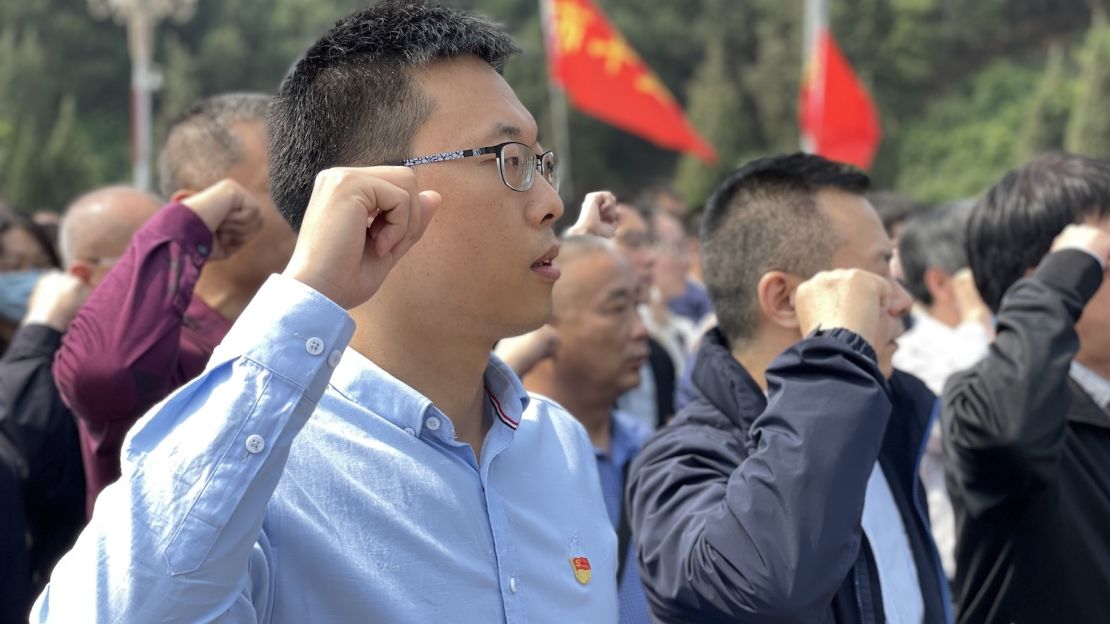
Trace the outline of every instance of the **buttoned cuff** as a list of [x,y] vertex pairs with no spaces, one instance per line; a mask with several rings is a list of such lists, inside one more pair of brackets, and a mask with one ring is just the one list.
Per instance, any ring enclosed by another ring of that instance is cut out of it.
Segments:
[[818,329],[811,332],[807,339],[826,338],[833,340],[849,348],[853,351],[867,358],[873,362],[877,362],[877,356],[875,351],[871,344],[861,336],[850,330],[843,328],[835,328],[830,330]]
[[209,362],[209,368],[238,357],[248,358],[303,388],[311,400],[318,401],[354,332],[355,324],[345,310],[317,291],[292,278],[277,274],[268,279],[236,322]]
[[192,210],[181,203],[172,203],[163,207],[147,224],[148,231],[162,238],[177,242],[194,261],[198,265],[203,264],[211,254],[214,240],[213,234],[201,218]]

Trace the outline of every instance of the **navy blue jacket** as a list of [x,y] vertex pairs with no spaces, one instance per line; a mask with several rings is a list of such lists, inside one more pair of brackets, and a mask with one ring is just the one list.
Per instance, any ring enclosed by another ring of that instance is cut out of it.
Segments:
[[917,468],[935,412],[935,398],[919,380],[899,372],[889,381],[882,376],[870,346],[854,332],[838,329],[801,341],[779,356],[767,371],[769,401],[754,380],[731,355],[722,335],[715,330],[704,339],[692,372],[699,397],[648,442],[632,466],[627,493],[633,533],[637,535],[640,566],[653,613],[659,622],[883,622],[881,590],[875,565],[861,523],[866,486],[876,460],[881,464],[902,517],[916,562],[928,623],[952,621],[948,590],[932,538]]

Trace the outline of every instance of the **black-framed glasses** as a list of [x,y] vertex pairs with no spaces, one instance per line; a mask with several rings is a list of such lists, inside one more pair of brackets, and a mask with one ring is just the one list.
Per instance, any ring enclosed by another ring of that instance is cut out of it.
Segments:
[[539,155],[535,154],[529,146],[515,141],[509,141],[496,145],[441,153],[385,163],[389,166],[411,166],[449,161],[490,154],[496,154],[498,166],[503,183],[510,189],[520,192],[528,191],[532,187],[536,171],[557,191],[559,187],[559,179],[557,169],[557,159],[554,151],[550,150]]

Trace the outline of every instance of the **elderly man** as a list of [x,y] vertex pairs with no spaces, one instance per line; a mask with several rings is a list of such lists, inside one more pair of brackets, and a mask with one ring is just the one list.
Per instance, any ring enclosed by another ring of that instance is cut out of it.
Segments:
[[618,533],[619,622],[623,624],[650,624],[650,616],[635,560],[635,551],[623,500],[627,468],[652,431],[641,421],[614,408],[617,398],[639,383],[640,369],[649,354],[647,330],[637,311],[638,285],[636,276],[624,258],[604,239],[586,236],[564,238],[558,262],[562,275],[553,292],[553,315],[551,323],[558,341],[554,356],[538,363],[524,379],[525,387],[531,391],[549,397],[567,409],[586,429],[594,449],[601,486],[610,520]]
[[[136,233],[132,243],[74,321],[57,356],[55,371],[60,391],[79,419],[87,483],[87,503],[89,514],[100,490],[120,476],[120,451],[125,434],[145,411],[186,381],[200,373],[214,349],[267,277],[285,267],[295,236],[273,206],[267,176],[266,120],[271,97],[259,94],[229,94],[208,98],[195,105],[171,126],[161,156],[162,192],[172,201]],[[235,180],[257,200],[258,207],[192,209],[181,200],[225,177]],[[108,266],[102,263],[89,270],[102,270]]]
[[[87,193],[70,204],[60,231],[60,246],[67,273],[48,273],[40,279],[29,302],[28,312],[8,351],[0,361],[0,455],[16,468],[15,493],[7,510],[25,530],[4,528],[0,534],[14,539],[13,552],[4,556],[6,573],[23,575],[20,579],[5,580],[4,588],[10,590],[18,583],[33,588],[0,603],[0,609],[8,615],[0,620],[25,619],[35,592],[43,586],[57,560],[71,546],[84,521],[84,477],[75,419],[59,396],[51,370],[53,358],[70,323],[91,288],[95,288],[128,245],[131,236],[157,209],[161,201],[152,195],[126,187],[110,187]],[[20,560],[27,562],[17,573]]]
[[[553,226],[564,211],[556,189],[556,160],[539,144],[537,123],[497,71],[516,48],[504,31],[477,16],[425,3],[384,2],[342,20],[309,49],[284,82],[271,119],[271,174],[276,203],[299,234],[289,267],[262,287],[214,355],[205,373],[150,411],[125,444],[123,478],[104,491],[83,537],[57,568],[33,615],[36,621],[408,622],[611,623],[617,618],[616,538],[606,513],[589,438],[575,419],[550,401],[529,396],[514,373],[489,352],[497,340],[539,328],[550,316],[558,246]],[[184,200],[193,210],[236,210],[253,200],[230,180]]]

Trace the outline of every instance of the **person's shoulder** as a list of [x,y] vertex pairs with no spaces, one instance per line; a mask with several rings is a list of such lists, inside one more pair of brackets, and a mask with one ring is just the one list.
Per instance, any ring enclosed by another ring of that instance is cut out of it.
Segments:
[[703,401],[698,400],[683,409],[665,426],[661,428],[648,438],[640,452],[641,456],[659,459],[667,457],[693,454],[705,456],[723,455],[728,456],[747,455],[743,432],[732,420]]
[[574,438],[589,441],[583,426],[561,405],[549,397],[535,393],[528,392],[529,402],[523,413],[522,420],[534,424],[539,430],[552,432],[560,439]]

